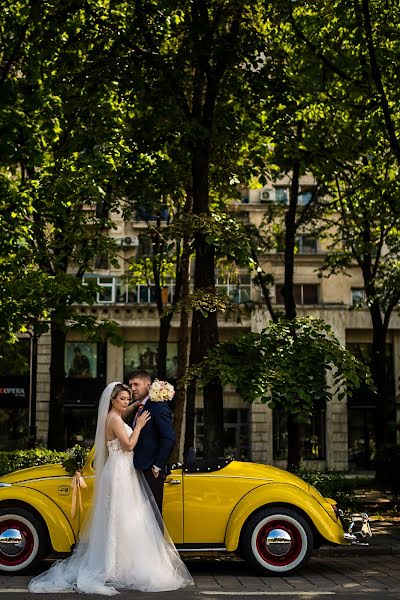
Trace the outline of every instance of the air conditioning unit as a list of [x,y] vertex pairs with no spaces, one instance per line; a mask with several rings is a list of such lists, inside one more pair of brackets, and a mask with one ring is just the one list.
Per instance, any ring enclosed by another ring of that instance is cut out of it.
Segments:
[[274,202],[275,200],[275,190],[272,188],[268,188],[260,190],[260,201],[261,203],[265,203]]
[[117,238],[117,242],[121,247],[126,248],[132,247],[136,247],[139,245],[139,241],[137,236],[126,236],[121,238]]

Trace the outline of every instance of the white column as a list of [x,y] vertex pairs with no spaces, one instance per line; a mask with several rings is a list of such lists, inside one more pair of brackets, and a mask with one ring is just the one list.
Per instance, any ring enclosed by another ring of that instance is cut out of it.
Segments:
[[48,429],[49,406],[50,398],[50,377],[51,341],[50,334],[44,334],[39,337],[38,342],[37,386],[36,393],[36,413],[37,441],[41,444],[47,445]]
[[272,411],[266,404],[259,402],[255,402],[251,405],[250,414],[250,420],[249,424],[251,447],[251,460],[254,462],[272,464],[273,458],[273,438],[272,415]]
[[123,381],[124,374],[123,371],[123,346],[119,347],[112,344],[109,341],[107,344],[107,372],[106,383],[114,381]]
[[[326,464],[328,470],[348,471],[348,420],[347,399],[338,400],[337,393],[331,400],[327,402],[326,411]],[[338,311],[332,312],[326,311],[323,317],[332,327],[334,334],[342,345],[345,346],[346,338],[345,317],[343,313]],[[332,373],[327,371],[327,376],[328,384],[332,387]]]

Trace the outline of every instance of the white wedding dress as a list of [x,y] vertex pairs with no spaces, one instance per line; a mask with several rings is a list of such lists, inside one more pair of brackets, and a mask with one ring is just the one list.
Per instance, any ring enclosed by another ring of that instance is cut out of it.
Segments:
[[[47,571],[32,579],[29,584],[29,590],[34,593],[55,592],[70,590],[93,594],[113,595],[118,593],[117,589],[146,591],[151,592],[173,590],[193,584],[193,580],[179,556],[164,527],[161,517],[151,493],[143,476],[134,469],[132,451],[123,451],[118,439],[107,442],[108,456],[99,479],[96,477],[95,501],[92,516],[71,557],[56,563]],[[132,434],[132,429],[126,425],[128,435]]]

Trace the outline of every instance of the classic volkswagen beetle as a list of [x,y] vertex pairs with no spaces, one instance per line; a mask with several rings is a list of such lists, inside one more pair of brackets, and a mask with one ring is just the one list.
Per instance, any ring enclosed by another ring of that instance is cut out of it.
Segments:
[[[354,533],[354,523],[350,524],[349,534],[344,532],[335,502],[324,497],[314,488],[295,475],[271,466],[226,460],[212,462],[200,461],[174,466],[166,479],[163,512],[166,525],[178,549],[185,552],[234,551],[265,574],[290,574],[304,566],[314,548],[324,543],[335,544],[349,544],[371,535],[366,514],[361,532]],[[71,503],[74,497],[71,479],[60,464],[29,468],[5,475],[0,480],[0,571],[15,573],[26,569],[46,556],[56,553],[69,553],[75,544],[84,516],[79,510],[74,518],[71,517]],[[92,449],[82,473],[88,488],[81,490],[85,513],[90,509],[94,477]]]

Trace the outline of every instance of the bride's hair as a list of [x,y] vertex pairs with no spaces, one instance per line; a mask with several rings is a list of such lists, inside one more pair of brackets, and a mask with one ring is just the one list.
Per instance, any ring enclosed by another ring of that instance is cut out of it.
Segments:
[[121,391],[127,391],[129,394],[131,400],[131,392],[130,387],[122,383],[117,383],[113,389],[110,397],[109,410],[112,408],[112,400],[114,400],[118,395]]

